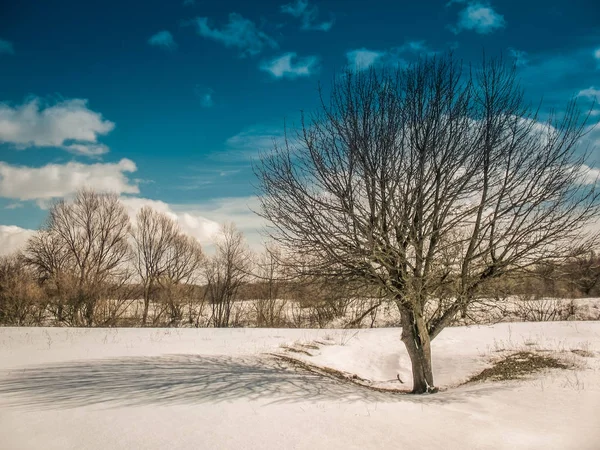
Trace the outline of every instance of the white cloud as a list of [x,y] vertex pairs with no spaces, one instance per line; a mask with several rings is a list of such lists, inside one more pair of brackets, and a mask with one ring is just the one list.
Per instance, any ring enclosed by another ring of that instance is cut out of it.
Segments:
[[596,89],[596,88],[592,86],[592,87],[582,90],[577,94],[577,97],[585,97],[596,101],[600,103],[600,89]]
[[600,48],[599,48],[595,50],[594,55],[595,58],[600,60]]
[[[131,196],[121,196],[120,200],[124,206],[133,224],[135,224],[136,214],[142,207],[147,206],[165,214],[178,223],[181,231],[197,239],[205,248],[210,247],[219,233],[222,224],[233,222],[245,235],[251,247],[259,248],[262,241],[260,231],[264,225],[264,220],[252,212],[259,208],[258,197],[238,197],[213,199],[203,202],[192,204],[169,204],[163,201]],[[15,226],[0,225],[0,255],[7,254],[22,248],[35,231]]]
[[37,168],[25,166],[12,165],[0,161],[0,197],[24,200],[47,200],[67,196],[84,187],[92,188],[98,191],[134,194],[140,192],[137,184],[131,182],[125,174],[137,171],[135,163],[128,159],[123,159],[116,163],[104,163],[86,164],[71,162],[64,164],[49,164]]
[[372,66],[392,66],[405,67],[408,63],[404,56],[408,54],[432,56],[438,52],[429,49],[425,41],[420,40],[406,41],[403,45],[386,50],[373,50],[362,48],[351,50],[346,53],[346,58],[348,62],[348,67],[352,70],[365,70]]
[[105,119],[100,113],[90,110],[87,106],[87,100],[81,99],[73,99],[60,102],[52,106],[43,105],[39,98],[35,98],[16,107],[0,102],[0,143],[7,143],[15,145],[19,149],[31,147],[58,147],[73,153],[89,156],[95,156],[108,152],[108,147],[97,143],[98,136],[107,134],[114,129],[115,123]]
[[510,48],[508,49],[509,53],[514,60],[515,64],[517,67],[521,67],[525,66],[529,63],[528,54],[527,52],[521,50],[513,49],[515,48]]
[[35,230],[25,229],[17,226],[9,225],[0,225],[0,255],[8,255],[23,248],[28,240],[35,232]]
[[109,152],[109,148],[103,144],[70,144],[68,145],[64,145],[62,148],[72,153],[91,157],[95,157]]
[[[238,174],[243,170],[241,168],[227,169],[222,166],[219,168],[207,168],[189,167],[192,171],[193,175],[183,175],[178,178],[184,180],[184,183],[178,186],[174,186],[175,188],[183,190],[191,190],[210,189],[214,191],[219,189],[220,186],[227,185],[233,181],[230,178]],[[225,156],[220,152],[222,160],[228,159],[228,166],[232,163],[237,166],[239,166],[231,155]]]
[[175,211],[172,206],[162,201],[136,197],[122,197],[121,200],[125,207],[134,224],[135,224],[136,215],[141,208],[145,206],[149,206],[155,210],[165,214],[178,223],[182,231],[198,240],[200,243],[209,244],[219,232],[220,224],[203,216],[195,211],[187,211],[183,210]]
[[301,20],[301,29],[306,30],[329,31],[335,23],[333,19],[319,23],[318,20],[319,11],[317,6],[309,4],[308,0],[296,0],[295,2],[283,5],[282,5],[280,9],[282,13],[290,15]]
[[365,48],[353,50],[347,52],[346,55],[348,62],[349,67],[355,70],[363,70],[367,69],[383,58],[386,54],[386,52],[382,51],[369,50]]
[[289,52],[261,64],[260,69],[271,73],[276,78],[288,78],[292,79],[300,77],[306,77],[311,75],[318,71],[319,67],[319,59],[315,56],[301,57],[297,58],[296,52]]
[[580,183],[585,185],[596,184],[600,179],[600,168],[593,168],[586,165],[582,165],[579,171]]
[[9,41],[2,39],[0,39],[0,54],[11,54],[11,55],[15,53],[13,44]]
[[263,31],[259,30],[255,23],[236,13],[231,13],[229,16],[229,21],[224,27],[220,29],[210,26],[208,18],[204,17],[199,17],[194,20],[198,34],[221,43],[227,47],[233,47],[238,48],[242,51],[241,56],[251,56],[261,53],[265,47],[274,48],[278,47],[277,42]]
[[149,44],[166,50],[172,51],[176,49],[177,45],[171,33],[166,30],[162,30],[151,36],[148,41]]
[[[519,76],[523,88],[528,92],[539,98],[543,97],[545,109],[563,110],[568,99],[573,96],[573,82],[587,83],[580,87],[593,85],[598,73],[594,66],[594,62],[590,60],[590,47],[585,47],[566,52],[551,52],[531,54],[529,64],[519,69]],[[600,69],[600,60],[597,65]]]
[[583,145],[588,145],[595,150],[595,157],[596,161],[594,162],[600,163],[598,160],[598,150],[600,150],[600,124],[594,123],[587,127],[585,131],[585,135],[582,140]]
[[219,233],[222,224],[233,222],[239,230],[243,232],[250,246],[258,249],[262,242],[261,231],[265,224],[264,220],[255,213],[259,208],[259,199],[255,196],[218,198],[192,204],[170,204],[163,201],[137,197],[123,196],[121,200],[134,224],[137,212],[144,206],[148,206],[162,213],[177,221],[182,231],[198,240],[205,248],[210,247]]
[[467,7],[460,11],[459,16],[458,23],[454,26],[450,28],[456,35],[464,30],[469,30],[481,34],[487,34],[505,27],[506,23],[503,15],[497,13],[492,7],[487,4],[476,2],[471,2]]
[[217,156],[221,155],[228,160],[249,160],[260,155],[262,153],[267,153],[273,149],[274,144],[282,145],[284,141],[284,130],[280,127],[257,125],[245,129],[239,133],[227,139],[225,143],[226,148],[225,152],[221,152],[215,155]]
[[[175,214],[192,218],[202,218],[198,221],[206,220],[213,224],[208,229],[213,238],[219,230],[218,225],[231,222],[235,223],[237,228],[243,232],[250,246],[254,248],[259,248],[263,239],[261,235],[261,231],[265,225],[265,221],[253,211],[258,211],[260,206],[258,197],[254,196],[247,197],[233,197],[213,199],[194,204],[174,204],[168,205]],[[188,222],[184,219],[182,223],[188,223],[181,226],[185,230],[190,230],[195,229],[188,224],[195,223],[188,218]],[[197,235],[201,236],[203,235],[196,230]],[[211,239],[207,238],[202,242],[207,242]]]
[[421,40],[416,41],[407,41],[401,46],[395,49],[399,53],[405,52],[409,52],[419,54],[425,54],[432,55],[436,53],[435,51],[431,51],[428,47],[425,41]]

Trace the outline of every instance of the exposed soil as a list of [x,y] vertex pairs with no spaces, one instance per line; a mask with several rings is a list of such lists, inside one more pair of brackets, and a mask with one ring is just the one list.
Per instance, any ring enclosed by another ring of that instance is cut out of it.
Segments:
[[295,347],[285,346],[280,347],[286,351],[296,353],[304,354],[308,356],[313,356],[312,354],[305,350],[296,348]]
[[579,356],[583,357],[587,357],[589,358],[594,357],[594,353],[588,350],[582,349],[574,349],[570,351]]
[[525,351],[522,351],[509,355],[495,362],[493,366],[485,369],[480,373],[469,379],[466,383],[485,381],[497,381],[521,379],[527,375],[539,372],[545,369],[569,369],[573,367],[553,357]]

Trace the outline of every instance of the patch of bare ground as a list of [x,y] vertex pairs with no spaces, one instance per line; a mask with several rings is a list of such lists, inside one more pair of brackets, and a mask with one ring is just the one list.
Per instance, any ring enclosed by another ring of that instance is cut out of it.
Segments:
[[286,346],[281,346],[281,348],[288,352],[298,353],[300,354],[304,354],[308,356],[313,356],[312,354],[305,350],[294,347]]
[[296,345],[307,349],[315,350],[318,350],[320,347],[318,345],[307,343],[309,344],[304,343],[296,344]]
[[571,352],[579,356],[589,358],[594,357],[594,353],[591,351],[584,349],[572,349]]
[[525,351],[519,351],[519,352],[508,355],[494,362],[492,367],[484,369],[483,371],[469,379],[464,384],[475,382],[513,380],[521,379],[525,376],[539,372],[546,369],[570,369],[574,367],[551,356]]

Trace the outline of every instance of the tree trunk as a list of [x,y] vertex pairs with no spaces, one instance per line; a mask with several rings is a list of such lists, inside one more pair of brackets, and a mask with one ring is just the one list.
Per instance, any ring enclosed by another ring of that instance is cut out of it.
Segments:
[[91,299],[86,302],[86,303],[84,307],[84,315],[85,325],[88,327],[92,327],[94,320],[95,301]]
[[62,299],[58,301],[62,302],[58,304],[57,317],[58,323],[62,324],[64,318],[63,315],[63,310]]
[[413,380],[413,388],[412,392],[415,394],[432,393],[437,392],[437,388],[434,387],[433,376],[431,361],[431,349],[429,336],[425,321],[422,315],[416,314],[411,310],[404,308],[401,312],[402,336],[401,338],[405,345],[411,360]]
[[142,327],[146,326],[148,313],[149,307],[149,294],[147,289],[145,289],[144,292],[144,305],[142,321]]

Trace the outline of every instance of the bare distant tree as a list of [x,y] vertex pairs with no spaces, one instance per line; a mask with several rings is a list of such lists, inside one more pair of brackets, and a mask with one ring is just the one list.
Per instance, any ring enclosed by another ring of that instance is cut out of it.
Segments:
[[70,286],[69,292],[60,291],[60,295],[70,295],[74,322],[92,326],[94,319],[94,310],[104,284],[112,282],[113,277],[122,274],[129,254],[128,236],[129,230],[129,218],[117,195],[99,193],[85,189],[77,192],[72,201],[62,200],[56,203],[51,209],[46,224],[38,234],[29,241],[25,255],[28,262],[40,272],[61,286]]
[[32,325],[39,325],[44,316],[46,298],[43,291],[37,282],[37,277],[25,264],[23,258],[18,254],[0,256],[0,324],[21,326]]
[[134,254],[133,258],[136,271],[141,281],[143,288],[143,296],[144,306],[142,318],[142,326],[146,326],[148,314],[149,305],[160,278],[163,274],[167,267],[170,250],[174,244],[178,231],[175,221],[166,215],[156,211],[146,205],[136,214],[136,224],[132,231],[134,246],[133,250]]
[[229,327],[232,310],[239,288],[248,279],[251,269],[250,253],[242,233],[232,224],[223,226],[215,245],[215,254],[208,259],[205,270],[206,286],[206,293],[208,300],[211,304],[212,310],[210,322],[216,327]]
[[576,290],[585,296],[590,296],[600,283],[600,257],[594,251],[584,252],[580,252],[567,264],[565,270],[568,280]]
[[161,291],[171,324],[178,323],[183,317],[183,307],[189,299],[196,291],[195,286],[198,281],[200,276],[200,272],[205,260],[201,246],[195,238],[179,232],[174,238],[166,254],[166,258],[164,268],[160,275],[159,282],[161,287]]
[[255,292],[256,298],[253,299],[253,305],[256,316],[256,325],[259,327],[273,327],[281,325],[283,318],[283,313],[286,303],[282,296],[283,284],[286,280],[285,266],[282,262],[283,255],[280,248],[271,244],[267,244],[262,253],[256,255],[254,267],[254,282],[256,286]]
[[256,168],[262,192],[262,216],[271,222],[271,237],[288,251],[294,251],[303,264],[302,273],[331,276],[382,288],[401,313],[402,339],[412,360],[413,393],[434,392],[430,342],[479,295],[489,281],[543,261],[560,259],[574,240],[587,247],[594,239],[584,231],[586,223],[598,213],[598,194],[593,183],[586,184],[585,156],[579,141],[586,129],[585,121],[572,102],[560,116],[551,114],[545,121],[525,103],[513,69],[496,60],[485,60],[478,70],[464,72],[452,55],[421,60],[405,70],[350,72],[336,79],[329,100],[322,98],[322,110],[303,121],[303,128],[296,139],[266,155]]
[[141,281],[143,288],[144,309],[142,319],[142,325],[147,325],[150,301],[160,298],[160,307],[152,321],[157,322],[165,312],[170,316],[171,323],[181,319],[182,313],[181,307],[188,296],[188,292],[193,290],[191,285],[196,281],[203,259],[203,254],[200,244],[193,238],[183,234],[176,221],[165,214],[146,206],[139,211],[136,217],[136,224],[132,229],[132,233],[134,244],[133,252],[136,271]]
[[[59,323],[66,322],[70,323],[72,318],[72,312],[67,300],[72,290],[74,275],[70,269],[68,254],[62,241],[57,234],[47,230],[41,230],[30,238],[25,248],[24,259],[28,265],[34,269],[41,284],[47,293],[49,302],[48,307],[51,313],[53,313]],[[70,311],[65,311],[66,307]]]

